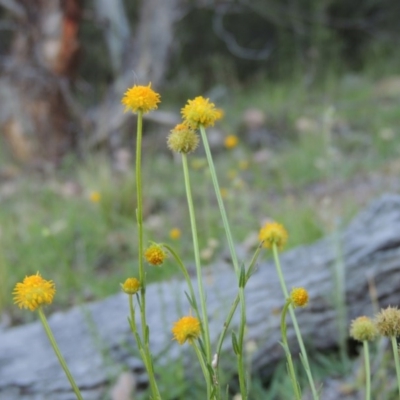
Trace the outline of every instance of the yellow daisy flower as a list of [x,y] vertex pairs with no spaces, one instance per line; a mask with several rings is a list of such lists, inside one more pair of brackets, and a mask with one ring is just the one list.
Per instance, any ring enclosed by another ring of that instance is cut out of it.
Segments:
[[184,344],[187,340],[190,344],[200,336],[201,330],[200,321],[196,317],[190,316],[183,317],[175,323],[172,329],[172,332],[175,340],[177,340],[180,345]]
[[125,112],[130,110],[135,113],[139,111],[146,113],[153,110],[157,109],[158,105],[160,102],[160,95],[151,89],[151,83],[147,86],[139,86],[135,85],[131,88],[126,91],[121,101],[122,104],[125,105]]
[[194,100],[189,100],[187,104],[182,108],[181,113],[184,119],[189,125],[195,129],[199,128],[201,126],[206,127],[213,126],[216,120],[220,119],[222,117],[222,113],[220,109],[215,108],[215,105],[205,98],[201,96],[197,96]]
[[139,290],[141,286],[140,281],[136,278],[127,278],[123,284],[120,284],[123,291],[128,294],[132,295],[137,293]]
[[274,242],[278,249],[282,250],[286,243],[288,239],[288,234],[285,228],[281,224],[274,222],[267,222],[261,229],[259,233],[259,240],[263,243],[263,247],[271,249]]
[[13,291],[14,299],[14,303],[20,307],[18,308],[25,308],[34,311],[43,305],[51,304],[56,291],[53,281],[48,281],[42,278],[38,271],[37,274],[25,277],[22,283],[17,283]]
[[156,266],[158,266],[162,264],[167,256],[166,252],[164,251],[160,245],[156,244],[152,244],[152,245],[148,247],[144,254],[145,258],[149,264]]
[[290,298],[292,303],[294,307],[305,307],[308,303],[309,296],[307,290],[304,288],[293,288],[290,294]]

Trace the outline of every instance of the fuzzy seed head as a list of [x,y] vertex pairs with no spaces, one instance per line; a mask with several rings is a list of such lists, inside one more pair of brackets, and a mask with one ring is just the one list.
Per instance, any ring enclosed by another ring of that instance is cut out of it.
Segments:
[[199,143],[199,136],[195,132],[189,125],[185,123],[181,123],[176,126],[171,131],[168,137],[167,142],[169,148],[173,151],[179,153],[188,154],[194,151],[197,147]]
[[379,312],[375,318],[375,323],[378,331],[380,335],[388,337],[395,337],[400,336],[400,310],[396,307],[390,307],[390,306],[385,309],[382,309],[380,313]]
[[360,316],[351,322],[350,335],[353,339],[361,342],[366,341],[373,341],[378,335],[378,331],[373,321],[369,318],[365,316]]

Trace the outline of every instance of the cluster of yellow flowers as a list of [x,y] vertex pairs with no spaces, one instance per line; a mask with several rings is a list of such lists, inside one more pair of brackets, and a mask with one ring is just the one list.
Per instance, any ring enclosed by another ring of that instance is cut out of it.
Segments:
[[[211,126],[223,116],[223,111],[217,108],[209,99],[199,96],[190,101],[181,109],[181,113],[183,121],[170,131],[167,141],[168,147],[172,150],[186,155],[194,151],[197,147],[200,140],[196,130],[200,129],[203,135],[203,129]],[[41,307],[52,303],[55,292],[54,282],[45,280],[38,274],[25,277],[22,283],[17,283],[13,292],[15,303],[21,308],[26,308],[32,311],[38,310],[41,314]],[[121,101],[125,107],[125,111],[131,111],[138,114],[140,118],[144,114],[156,109],[160,101],[160,95],[153,90],[150,83],[148,86],[140,86],[136,85],[126,91]],[[191,315],[187,315],[179,319],[174,325],[172,329],[173,338],[181,345],[185,343],[194,344],[207,329],[206,321],[201,322],[199,318]],[[263,247],[271,249],[275,252],[284,248],[288,239],[288,234],[283,226],[275,222],[269,222],[262,227],[259,233],[259,239]],[[140,264],[144,258],[150,265],[161,266],[167,257],[166,249],[173,253],[167,245],[152,243],[139,257]],[[123,291],[129,295],[130,304],[132,305],[133,295],[144,296],[145,280],[145,274],[139,274],[140,278],[130,277],[120,284]],[[309,299],[308,292],[303,288],[294,288],[287,300],[287,306],[302,307],[307,305]],[[238,145],[238,138],[232,134],[225,138],[224,144],[227,149],[232,149]],[[91,192],[89,198],[91,202],[98,203],[102,200],[99,192]],[[170,230],[170,238],[178,239],[182,232],[177,228]],[[135,318],[131,316],[131,323],[134,324]],[[220,196],[224,197],[222,188]]]

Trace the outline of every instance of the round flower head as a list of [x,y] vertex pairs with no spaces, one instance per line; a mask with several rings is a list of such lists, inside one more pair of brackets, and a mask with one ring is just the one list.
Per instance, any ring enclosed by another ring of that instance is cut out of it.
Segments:
[[400,310],[396,307],[390,307],[383,309],[379,312],[375,319],[375,324],[380,335],[388,337],[400,336]]
[[308,303],[309,296],[307,290],[303,288],[293,288],[290,294],[290,299],[294,307],[305,307]]
[[182,108],[181,113],[184,119],[189,125],[195,129],[199,128],[201,126],[206,127],[213,126],[216,120],[220,119],[222,116],[222,112],[220,109],[216,109],[214,104],[210,102],[202,96],[198,96],[193,100],[189,100],[187,104]]
[[183,317],[174,324],[172,331],[175,340],[177,340],[180,345],[184,344],[187,340],[190,344],[191,343],[198,338],[199,338],[201,330],[200,321],[196,317],[190,316]]
[[166,252],[163,249],[160,245],[156,244],[151,244],[147,249],[144,254],[145,258],[149,264],[156,266],[158,266],[162,264],[167,256]]
[[267,222],[261,229],[259,233],[259,240],[263,243],[263,247],[271,249],[273,244],[275,244],[279,250],[283,249],[288,239],[288,234],[285,228],[281,224],[274,222]]
[[187,124],[181,123],[171,130],[170,134],[167,140],[168,147],[173,151],[186,154],[193,152],[197,147],[199,143],[199,137],[191,127]]
[[48,281],[43,279],[38,272],[36,275],[26,276],[22,283],[17,283],[13,291],[14,299],[14,303],[18,305],[21,308],[25,308],[34,311],[43,305],[51,304],[56,291],[53,281]]
[[153,110],[157,109],[157,106],[160,101],[160,95],[151,89],[151,83],[147,86],[139,86],[135,85],[131,88],[126,91],[121,101],[122,104],[125,105],[125,112],[130,110],[135,113],[139,111],[146,113]]
[[224,146],[228,149],[232,149],[237,146],[237,145],[239,141],[237,136],[233,135],[229,135],[225,138],[224,142]]
[[139,290],[141,286],[140,281],[136,278],[127,278],[123,284],[120,284],[123,291],[128,294],[132,295],[137,293]]
[[353,339],[361,342],[366,341],[372,341],[377,337],[378,333],[377,329],[373,321],[369,318],[365,316],[360,316],[351,322],[350,335]]

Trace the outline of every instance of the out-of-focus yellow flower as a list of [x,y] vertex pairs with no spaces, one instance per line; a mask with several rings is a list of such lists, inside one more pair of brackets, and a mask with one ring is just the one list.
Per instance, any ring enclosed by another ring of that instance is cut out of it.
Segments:
[[22,283],[17,283],[13,291],[14,299],[14,303],[18,305],[21,308],[25,308],[34,311],[43,305],[51,304],[56,291],[53,281],[48,281],[42,278],[38,271],[37,274],[25,277]]
[[234,180],[237,176],[238,174],[237,170],[233,169],[230,169],[227,174],[227,175],[230,180]]
[[225,199],[227,198],[229,193],[227,188],[222,187],[221,189],[220,187],[220,193],[222,198]]
[[141,286],[140,281],[136,278],[127,278],[123,284],[120,284],[121,287],[124,292],[131,295],[136,294],[139,290]]
[[275,244],[279,250],[282,250],[286,243],[288,239],[288,234],[285,228],[281,224],[274,222],[268,222],[260,229],[259,236],[259,240],[263,243],[263,247],[271,249],[273,244]]
[[199,170],[207,166],[207,159],[203,157],[198,157],[200,158],[195,158],[191,160],[191,167],[195,170]]
[[184,344],[187,340],[191,345],[200,335],[201,331],[201,327],[200,322],[196,317],[190,316],[186,316],[175,322],[172,331],[175,340],[177,340],[180,345]]
[[233,135],[229,135],[225,138],[224,143],[224,145],[227,149],[231,149],[235,148],[238,144],[239,141],[237,136]]
[[91,193],[90,191],[89,198],[92,203],[99,203],[101,199],[101,194],[97,191],[92,191]]
[[189,125],[195,129],[199,128],[201,126],[206,127],[213,126],[216,120],[220,119],[222,116],[222,111],[216,108],[215,107],[214,103],[209,102],[209,99],[199,96],[192,100],[189,100],[187,104],[182,108],[181,113],[184,119]]
[[169,235],[171,239],[176,240],[180,238],[181,234],[181,232],[179,228],[174,228],[170,230]]
[[293,288],[290,294],[290,298],[292,303],[294,307],[305,307],[308,303],[309,296],[307,291],[306,289],[301,287],[302,288]]
[[162,264],[167,256],[166,252],[163,249],[160,245],[156,244],[151,244],[147,249],[144,254],[145,258],[149,264],[156,266],[158,266]]
[[188,154],[194,151],[197,147],[200,141],[199,137],[193,129],[186,123],[182,123],[177,125],[172,129],[168,137],[167,142],[168,146],[171,150],[179,153]]
[[247,160],[241,160],[238,165],[239,167],[239,169],[243,170],[247,170],[249,167],[249,161]]
[[147,113],[153,110],[157,109],[158,105],[160,102],[160,95],[151,89],[151,83],[147,86],[139,86],[135,85],[131,88],[126,91],[121,101],[122,104],[125,105],[125,112],[130,110],[135,113],[139,112]]

